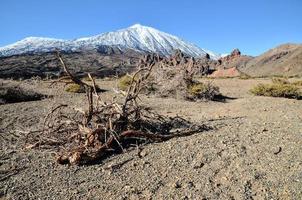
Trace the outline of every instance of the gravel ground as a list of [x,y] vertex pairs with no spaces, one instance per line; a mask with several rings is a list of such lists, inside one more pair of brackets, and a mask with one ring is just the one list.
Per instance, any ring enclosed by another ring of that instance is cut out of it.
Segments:
[[[129,149],[126,153],[113,156],[105,160],[100,164],[88,166],[75,166],[59,165],[54,162],[54,151],[49,149],[37,149],[25,150],[22,140],[27,131],[38,129],[41,122],[52,106],[62,102],[78,107],[82,105],[84,96],[65,93],[58,87],[48,87],[48,83],[39,81],[25,82],[19,83],[24,87],[30,88],[40,93],[52,95],[54,97],[37,101],[0,105],[0,141],[1,145],[0,162],[0,199],[177,199],[302,199],[302,101],[281,98],[259,97],[252,96],[248,91],[252,86],[270,80],[260,79],[241,80],[237,79],[217,79],[212,81],[221,88],[222,93],[232,99],[222,102],[191,102],[166,98],[142,97],[144,104],[149,105],[162,114],[174,116],[177,114],[193,121],[211,126],[212,130],[192,135],[187,137],[175,138],[165,142],[149,144],[138,148]],[[109,89],[114,85],[114,81],[107,81],[97,80],[101,88]],[[103,99],[110,99],[114,93],[109,91],[102,94]],[[0,82],[10,82],[1,79]]]

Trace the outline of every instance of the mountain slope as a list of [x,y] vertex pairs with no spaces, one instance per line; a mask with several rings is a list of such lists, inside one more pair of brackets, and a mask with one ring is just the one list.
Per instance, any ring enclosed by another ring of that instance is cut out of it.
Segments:
[[57,48],[62,50],[66,50],[70,49],[71,46],[68,44],[71,43],[63,40],[50,38],[34,37],[28,37],[13,44],[12,44],[2,47],[0,47],[0,57],[3,56],[8,56],[21,54],[30,53],[39,53],[52,51]]
[[250,60],[241,70],[246,73],[253,76],[259,76],[282,75],[302,75],[302,44],[283,44],[264,53]]
[[[61,53],[64,60],[69,67],[71,72],[79,77],[87,76],[87,73],[91,73],[94,77],[106,77],[110,76],[123,75],[128,72],[130,73],[136,69],[138,60],[141,56],[138,52],[129,50],[122,54],[115,49],[110,47],[103,46],[96,51],[95,50],[69,53]],[[25,79],[38,76],[42,78],[49,77],[58,77],[61,75],[62,71],[60,64],[55,54],[50,52],[46,53],[16,55],[7,57],[0,57],[0,78]]]
[[186,54],[195,57],[201,57],[209,54],[212,58],[217,59],[219,56],[210,51],[202,49],[191,43],[185,41],[177,37],[157,30],[153,28],[137,24],[128,28],[119,30],[114,32],[110,32],[95,36],[86,38],[81,38],[73,40],[64,40],[48,38],[29,37],[10,45],[0,48],[0,56],[7,56],[30,53],[34,53],[49,52],[58,49],[66,51],[73,51],[97,49],[100,46],[105,45],[118,47],[122,50],[131,49],[141,52],[149,52],[158,53],[164,55],[171,55],[175,49],[179,49]]
[[[233,76],[233,70],[236,70],[242,73],[247,74],[251,76],[272,76],[276,75],[287,76],[291,76],[302,75],[302,44],[283,44],[272,49],[258,56],[254,57],[245,55],[241,55],[241,53],[237,48],[229,55],[219,58],[217,64],[211,67],[217,70],[212,76]],[[235,74],[238,75],[238,73]]]
[[88,38],[84,38],[75,40],[78,45],[88,46],[90,44],[116,45],[119,45],[123,47],[140,50],[141,51],[153,52],[158,53],[164,55],[171,55],[175,49],[179,49],[184,53],[194,57],[205,56],[207,52],[211,56],[216,58],[217,55],[209,51],[202,49],[191,43],[189,43],[177,37],[157,30],[153,28],[140,25],[136,24],[126,29],[122,29],[115,32],[111,32]]

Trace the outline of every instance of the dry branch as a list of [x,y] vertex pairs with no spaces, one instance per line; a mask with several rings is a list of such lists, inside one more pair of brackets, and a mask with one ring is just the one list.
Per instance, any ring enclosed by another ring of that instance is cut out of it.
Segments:
[[158,142],[165,141],[174,137],[184,136],[203,131],[208,128],[202,125],[195,125],[190,122],[178,117],[172,118],[160,115],[154,112],[149,108],[139,105],[138,101],[139,95],[142,90],[154,67],[160,58],[155,55],[147,57],[141,61],[138,71],[132,77],[131,83],[122,103],[123,104],[116,103],[114,97],[111,102],[103,102],[97,93],[95,81],[89,73],[88,76],[92,82],[92,86],[83,82],[71,73],[58,51],[57,56],[65,72],[73,82],[80,85],[85,88],[87,99],[88,111],[83,113],[78,111],[67,112],[68,105],[60,105],[56,107],[46,116],[44,124],[45,128],[40,139],[37,144],[44,144],[40,140],[46,137],[45,141],[59,141],[61,150],[58,155],[56,161],[61,164],[87,164],[97,162],[114,152],[124,151],[134,138],[139,144],[143,141]]

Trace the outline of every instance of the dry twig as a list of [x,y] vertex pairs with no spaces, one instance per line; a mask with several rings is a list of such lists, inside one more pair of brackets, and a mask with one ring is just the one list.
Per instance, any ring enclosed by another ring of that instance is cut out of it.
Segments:
[[[189,122],[178,117],[174,118],[166,117],[153,112],[148,108],[140,106],[138,102],[139,95],[143,88],[146,81],[149,77],[153,68],[160,58],[158,56],[152,55],[141,61],[138,71],[132,77],[132,81],[122,104],[116,103],[114,97],[111,102],[103,102],[97,93],[95,81],[89,73],[88,76],[92,81],[92,85],[83,82],[72,74],[69,70],[58,51],[57,56],[65,72],[73,82],[80,85],[85,88],[87,99],[88,111],[83,113],[77,111],[72,115],[62,111],[61,109],[67,109],[68,105],[60,105],[55,108],[46,116],[44,124],[47,131],[43,131],[43,134],[52,135],[52,138],[57,137],[54,141],[63,142],[59,145],[65,150],[59,153],[57,157],[57,162],[61,164],[86,164],[96,162],[110,154],[113,150],[116,152],[123,151],[129,140],[134,138],[139,139],[141,138],[148,141],[162,142],[175,137],[184,136],[205,130],[208,127],[193,125]],[[40,142],[39,145],[44,143]]]

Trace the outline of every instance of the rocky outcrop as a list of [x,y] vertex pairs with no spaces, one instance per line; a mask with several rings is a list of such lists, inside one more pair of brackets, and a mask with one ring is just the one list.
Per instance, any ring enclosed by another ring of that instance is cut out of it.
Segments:
[[230,54],[217,60],[216,62],[212,61],[210,68],[215,69],[213,70],[214,72],[210,75],[213,77],[231,77],[238,76],[241,74],[239,70],[238,69],[242,68],[254,57],[243,55],[242,55],[239,49],[234,49]]
[[113,46],[100,45],[99,47],[98,45],[97,52],[98,52],[102,54],[110,55],[117,54],[122,54],[123,52],[120,48]]
[[239,49],[234,49],[231,53],[231,54],[221,58],[218,61],[218,68],[222,68],[226,69],[236,67],[238,68],[246,64],[252,57],[250,56],[241,55],[241,53]]
[[231,53],[231,54],[226,56],[219,59],[219,62],[224,63],[235,59],[241,56],[241,53],[239,49],[234,49]]
[[205,75],[209,74],[210,70],[211,62],[213,62],[213,60],[211,60],[209,55],[202,58],[198,58],[196,59],[192,57],[190,57],[184,54],[179,50],[176,50],[173,55],[167,58],[163,59],[163,63],[164,63],[171,66],[182,65],[186,65],[187,63],[192,61],[192,66],[196,75]]
[[210,75],[208,76],[211,77],[215,78],[226,77],[236,77],[241,75],[242,73],[235,67],[231,67],[233,68],[223,69],[218,69],[215,71]]
[[237,48],[233,50],[231,54],[232,57],[240,56],[241,54],[240,50]]

